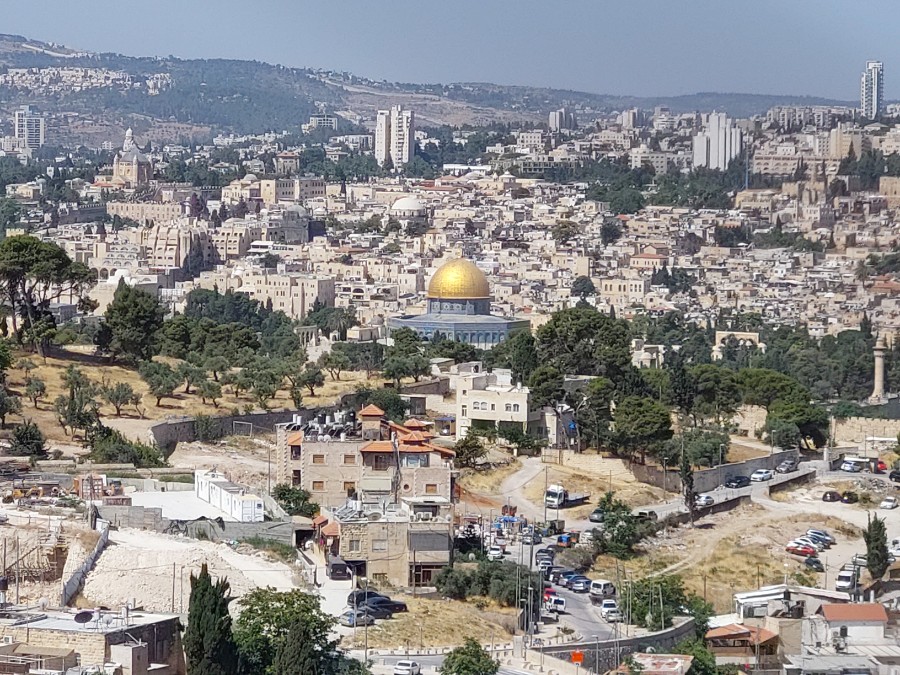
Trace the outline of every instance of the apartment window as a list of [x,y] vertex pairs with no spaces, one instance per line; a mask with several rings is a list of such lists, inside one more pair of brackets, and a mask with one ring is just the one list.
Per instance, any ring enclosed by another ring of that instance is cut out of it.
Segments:
[[438,488],[437,484],[425,484],[425,494],[434,495],[438,494]]
[[492,410],[490,411],[495,411],[496,407],[494,403],[491,403],[490,409]]
[[313,481],[312,484],[312,491],[324,491],[325,489],[325,482],[320,480],[318,481]]
[[519,412],[520,410],[520,405],[518,404],[513,404],[512,409],[513,407],[513,412]]
[[390,459],[389,455],[385,454],[376,454],[373,459],[373,466],[375,470],[387,470],[390,466]]
[[345,481],[343,484],[343,488],[348,497],[354,495],[356,492],[356,483],[352,481]]
[[387,539],[373,539],[372,544],[372,552],[382,552],[387,551],[388,545]]
[[461,416],[463,417],[467,417],[467,406],[465,405],[463,405],[461,409]]
[[293,470],[292,475],[292,485],[297,486],[301,484],[301,470]]
[[361,541],[358,539],[351,539],[348,543],[348,551],[352,553],[359,553],[361,549]]
[[312,458],[312,463],[315,464],[325,464],[325,455],[321,454],[314,454]]
[[356,465],[356,455],[352,454],[344,454],[343,457],[343,465]]
[[505,405],[505,412],[511,412],[512,410],[512,405],[508,403],[506,404]]

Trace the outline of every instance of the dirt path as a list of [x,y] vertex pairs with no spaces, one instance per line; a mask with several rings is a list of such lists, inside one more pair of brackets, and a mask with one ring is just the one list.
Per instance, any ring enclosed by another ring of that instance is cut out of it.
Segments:
[[524,488],[539,476],[544,470],[544,465],[538,457],[522,458],[522,465],[520,469],[506,478],[501,484],[500,494],[518,509],[518,513],[532,520],[541,520],[543,516],[543,509],[530,502],[525,495]]

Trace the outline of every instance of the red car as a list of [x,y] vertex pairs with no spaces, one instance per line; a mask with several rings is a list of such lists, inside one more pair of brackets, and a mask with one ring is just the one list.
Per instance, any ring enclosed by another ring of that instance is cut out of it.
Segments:
[[787,546],[785,550],[790,554],[807,557],[816,555],[817,551],[813,548],[814,547],[796,544],[792,544]]

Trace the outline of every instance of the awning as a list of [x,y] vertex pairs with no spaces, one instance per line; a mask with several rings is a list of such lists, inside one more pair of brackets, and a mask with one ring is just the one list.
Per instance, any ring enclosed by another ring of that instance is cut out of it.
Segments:
[[323,525],[328,522],[328,518],[320,514],[313,519],[312,523],[314,527],[319,527]]
[[321,531],[322,535],[328,537],[335,537],[340,535],[340,529],[338,523],[332,522],[324,526]]

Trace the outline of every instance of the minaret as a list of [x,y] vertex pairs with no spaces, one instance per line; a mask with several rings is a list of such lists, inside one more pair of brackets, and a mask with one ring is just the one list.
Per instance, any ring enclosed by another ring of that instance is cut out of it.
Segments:
[[885,397],[884,372],[885,372],[884,359],[886,349],[886,345],[883,337],[879,336],[876,340],[874,350],[874,383],[873,392],[869,400],[874,403],[879,403],[884,401]]

